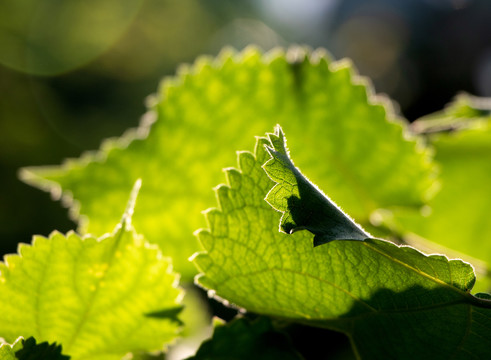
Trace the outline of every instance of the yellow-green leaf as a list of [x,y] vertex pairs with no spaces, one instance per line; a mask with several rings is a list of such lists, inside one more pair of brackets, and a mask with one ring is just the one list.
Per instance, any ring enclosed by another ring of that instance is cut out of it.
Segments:
[[[295,47],[286,52],[279,50],[264,54],[252,47],[240,53],[225,51],[215,59],[201,57],[194,65],[181,67],[177,76],[163,80],[159,91],[151,101],[151,111],[144,118],[139,128],[116,140],[106,140],[98,152],[85,154],[80,159],[68,160],[61,166],[25,169],[21,175],[25,181],[49,191],[71,205],[71,214],[80,220],[80,231],[84,233],[103,233],[111,230],[110,225],[118,221],[119,214],[113,210],[124,207],[126,196],[137,178],[142,178],[143,185],[135,213],[134,224],[150,242],[159,244],[164,254],[172,256],[175,267],[188,280],[196,271],[186,259],[199,248],[192,234],[193,230],[204,225],[199,212],[213,200],[213,194],[208,190],[221,180],[218,170],[233,162],[233,150],[248,147],[250,138],[259,133],[264,133],[279,122],[290,135],[298,163],[322,187],[331,189],[330,197],[341,204],[359,222],[365,224],[375,209],[397,207],[415,207],[423,204],[431,189],[433,169],[428,153],[411,135],[404,121],[397,118],[386,101],[374,95],[366,80],[358,76],[348,60],[334,61],[322,50],[311,52]],[[320,160],[326,166],[317,166]]]
[[[56,342],[63,346],[63,353],[69,355],[71,359],[118,360],[129,351],[160,350],[177,336],[179,325],[172,310],[179,307],[178,301],[179,293],[176,276],[171,270],[171,265],[156,246],[149,246],[141,236],[137,235],[126,218],[112,234],[97,238],[91,236],[81,237],[73,232],[64,235],[55,231],[47,238],[35,235],[32,245],[20,245],[18,255],[6,255],[4,263],[0,263],[0,336],[12,342],[20,335],[26,338],[32,336],[38,341]],[[157,318],[148,315],[169,310],[169,316]]]
[[[206,212],[209,229],[198,231],[198,238],[206,251],[196,255],[194,261],[201,271],[196,281],[217,297],[248,311],[344,332],[350,337],[355,351],[362,359],[445,359],[451,357],[455,359],[482,358],[488,355],[491,347],[491,302],[488,295],[470,295],[476,278],[472,266],[462,260],[451,260],[441,255],[426,255],[409,246],[399,246],[383,240],[358,238],[361,231],[336,213],[337,224],[329,217],[332,204],[328,199],[320,200],[324,195],[297,170],[289,159],[283,136],[279,132],[258,140],[255,154],[243,152],[239,154],[239,168],[226,170],[228,184],[217,188],[218,208]],[[291,223],[295,232],[289,235],[279,231],[280,215],[264,200],[275,184],[274,204]],[[341,237],[333,238],[329,226],[347,226]],[[319,246],[313,247],[314,235],[323,239],[327,234],[330,241]],[[272,149],[273,160],[265,149],[265,144]],[[269,160],[264,171],[261,166]],[[274,182],[265,173],[270,172]],[[299,201],[287,201],[293,197]]]

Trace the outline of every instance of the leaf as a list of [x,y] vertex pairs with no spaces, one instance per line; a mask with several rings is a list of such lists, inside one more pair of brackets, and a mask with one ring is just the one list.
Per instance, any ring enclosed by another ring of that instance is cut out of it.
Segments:
[[15,352],[17,359],[22,360],[69,360],[70,357],[61,354],[62,350],[61,346],[55,343],[51,344],[44,342],[37,344],[35,339],[31,337],[22,341],[23,348]]
[[195,356],[188,358],[188,360],[224,359],[235,360],[247,360],[251,359],[264,360],[276,359],[293,360],[301,360],[302,358],[295,350],[290,342],[289,338],[284,334],[275,330],[271,324],[270,320],[266,318],[259,318],[253,321],[243,318],[237,318],[225,325],[216,327],[212,339],[204,342],[198,350]]
[[[39,341],[55,342],[62,344],[64,353],[70,355],[73,360],[82,359],[106,360],[119,359],[128,352],[140,350],[159,350],[175,338],[179,327],[174,309],[179,306],[177,300],[180,292],[176,287],[176,275],[171,272],[171,265],[155,246],[150,246],[133,230],[129,218],[132,206],[130,201],[129,210],[114,232],[98,239],[89,235],[83,238],[70,231],[66,236],[55,231],[47,238],[35,236],[31,245],[20,244],[18,255],[6,255],[4,263],[0,263],[0,336],[11,341],[19,335],[26,337],[33,336]],[[155,318],[147,315],[167,312],[168,318]]]
[[483,119],[491,119],[491,98],[482,98],[469,95],[465,93],[461,93],[454,98],[452,102],[447,105],[443,110],[423,117],[412,124],[412,127],[416,133],[429,134],[443,132],[450,132],[466,128],[470,125]]
[[315,234],[314,241],[314,246],[322,245],[330,241],[341,239],[362,240],[371,237],[328,198],[317,189],[298,171],[290,160],[281,128],[278,127],[278,134],[269,138],[275,148],[268,148],[268,151],[273,158],[263,166],[270,178],[277,183],[266,196],[266,201],[276,209],[284,213],[279,224],[282,230],[290,234],[295,231],[305,229]]
[[[491,211],[491,142],[491,99],[473,98],[462,94],[442,112],[414,123],[416,128],[429,134],[429,139],[435,150],[435,160],[441,169],[440,181],[441,189],[431,201],[425,214],[407,212],[398,214],[393,225],[401,232],[406,234],[411,241],[410,234],[415,234],[423,238],[474,258],[470,258],[482,276],[486,274],[491,266],[491,223],[488,215]],[[450,124],[452,131],[442,132],[442,123]],[[412,241],[421,242],[417,238]]]
[[55,343],[51,344],[44,342],[37,344],[35,339],[31,337],[26,340],[19,336],[12,345],[6,344],[0,344],[0,359],[5,360],[69,360],[70,357],[61,354],[62,350],[61,346]]
[[[283,153],[279,132],[267,139],[261,138],[257,142],[255,155],[247,152],[239,153],[239,170],[231,169],[226,170],[228,185],[217,187],[219,208],[210,210],[206,213],[209,229],[198,231],[198,238],[206,251],[195,256],[194,261],[202,273],[196,281],[217,297],[248,311],[341,331],[349,336],[357,354],[366,359],[392,358],[403,359],[426,358],[445,359],[449,358],[462,359],[485,357],[491,345],[491,302],[481,297],[477,298],[470,294],[475,278],[472,266],[460,260],[450,260],[440,255],[426,256],[413,248],[375,239],[360,241],[333,241],[318,247],[312,247],[313,234],[302,230],[289,235],[276,230],[281,217],[263,200],[274,185],[261,166],[270,158],[263,145],[273,147],[276,152]],[[297,179],[300,173],[291,174],[291,163],[284,161],[283,165],[284,181],[275,204],[288,204],[288,198],[300,194]],[[314,235],[321,236],[326,229],[319,227]],[[281,157],[276,157],[272,162],[279,166]],[[305,202],[306,211],[313,213],[319,205],[309,210]],[[306,223],[296,222],[296,226],[303,227]],[[288,212],[285,218],[295,218]],[[323,196],[309,194],[308,198]],[[307,191],[316,191],[311,185]]]
[[19,337],[14,341],[12,345],[9,344],[1,341],[1,338],[0,341],[0,359],[3,360],[17,360],[15,353],[17,350],[22,348],[22,342],[23,338]]
[[[428,196],[433,182],[433,166],[429,160],[428,151],[411,136],[405,123],[396,118],[387,102],[372,94],[371,85],[357,75],[351,64],[345,60],[332,62],[323,50],[308,53],[305,49],[293,48],[286,52],[277,50],[265,55],[252,47],[240,53],[225,51],[215,59],[200,57],[194,65],[181,67],[177,76],[164,80],[157,95],[151,100],[151,111],[144,118],[139,128],[118,139],[106,140],[99,151],[82,155],[79,159],[68,160],[61,166],[24,169],[21,173],[22,180],[48,191],[71,206],[71,215],[80,220],[79,232],[99,234],[110,231],[110,226],[119,220],[119,215],[112,210],[124,207],[127,194],[138,177],[146,185],[142,188],[133,222],[149,242],[159,244],[166,255],[172,256],[174,266],[188,280],[196,271],[187,258],[199,248],[191,232],[204,224],[199,212],[213,201],[213,194],[208,190],[220,181],[220,174],[210,170],[221,168],[232,163],[234,149],[249,147],[248,139],[259,133],[264,133],[280,122],[291,135],[299,165],[308,171],[317,183],[332,190],[330,195],[336,201],[360,223],[366,224],[373,209],[397,206],[420,206]],[[327,166],[316,166],[320,158]],[[315,154],[305,149],[316,148]]]

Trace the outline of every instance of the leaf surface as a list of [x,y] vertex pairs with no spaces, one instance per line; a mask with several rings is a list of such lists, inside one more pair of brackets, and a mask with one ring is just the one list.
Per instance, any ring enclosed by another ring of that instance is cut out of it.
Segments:
[[271,324],[270,320],[266,318],[259,318],[253,321],[243,318],[235,319],[228,324],[216,327],[212,338],[201,345],[195,356],[188,358],[188,360],[226,359],[241,360],[257,359],[258,360],[281,359],[288,360],[301,360],[302,358],[296,351],[290,342],[290,339],[284,334],[275,330]]
[[[209,190],[220,181],[220,174],[209,170],[222,168],[233,162],[233,150],[249,146],[248,139],[259,133],[264,133],[279,122],[291,134],[298,163],[323,187],[331,189],[331,197],[338,202],[359,222],[366,223],[373,209],[395,206],[419,206],[424,202],[431,187],[433,169],[426,151],[411,138],[405,123],[396,118],[387,102],[374,95],[366,80],[358,77],[348,61],[332,61],[322,50],[310,53],[296,47],[288,52],[276,51],[266,54],[251,48],[238,54],[225,50],[217,59],[199,58],[193,66],[183,66],[176,77],[165,79],[151,103],[151,112],[144,117],[140,127],[119,139],[105,141],[98,152],[85,154],[79,159],[66,161],[62,166],[24,169],[21,175],[26,182],[49,191],[70,205],[72,215],[80,219],[80,231],[98,234],[110,231],[109,225],[118,222],[119,215],[112,210],[124,207],[126,196],[137,178],[142,178],[143,184],[133,223],[150,242],[159,244],[165,254],[173,257],[174,267],[188,279],[196,271],[186,259],[199,248],[191,232],[204,224],[199,212],[214,200]],[[316,166],[320,158],[326,167]],[[315,154],[305,149],[316,148]]]
[[291,233],[295,231],[305,229],[315,234],[314,241],[315,246],[324,244],[331,241],[340,239],[361,240],[371,237],[330,199],[322,193],[300,173],[290,160],[282,131],[279,127],[277,136],[269,136],[273,146],[267,150],[273,158],[263,166],[270,178],[277,183],[269,192],[266,197],[266,201],[277,210],[284,212],[279,225],[285,233]]
[[[443,111],[422,119],[415,123],[415,129],[428,134],[428,138],[435,149],[435,162],[439,165],[441,189],[429,203],[428,211],[423,215],[410,212],[398,214],[396,227],[406,234],[411,233],[428,240],[472,257],[471,260],[483,276],[491,267],[491,222],[489,218],[491,207],[491,99],[475,98],[465,95],[460,95]],[[481,262],[472,260],[472,258],[481,260]]]
[[[12,342],[19,334],[25,337],[33,336],[39,341],[57,342],[63,346],[63,351],[73,359],[83,359],[106,360],[119,359],[128,352],[140,350],[159,350],[176,337],[179,326],[176,316],[177,300],[180,291],[176,288],[176,275],[171,272],[170,264],[155,246],[150,247],[141,236],[137,235],[126,219],[112,233],[99,239],[89,236],[83,238],[72,232],[65,235],[54,231],[49,238],[35,236],[32,245],[19,245],[19,255],[6,255],[4,263],[0,263],[0,336]],[[152,313],[163,314],[165,309],[167,316],[158,318],[148,315]]]
[[19,337],[11,344],[6,343],[2,341],[0,341],[0,359],[3,360],[17,360],[15,353],[18,350],[22,348],[22,342],[23,338]]
[[[198,237],[206,251],[197,255],[194,260],[202,273],[197,279],[198,284],[208,289],[218,297],[249,311],[345,332],[350,337],[356,351],[362,358],[377,359],[390,357],[401,359],[426,358],[478,358],[488,352],[491,345],[491,302],[470,294],[475,278],[472,266],[460,260],[451,260],[439,255],[427,256],[410,247],[400,247],[386,241],[373,239],[345,241],[332,241],[321,246],[313,247],[314,234],[307,231],[297,231],[290,235],[278,231],[280,216],[263,200],[275,185],[261,166],[271,159],[263,145],[273,146],[273,153],[288,154],[280,134],[276,133],[268,139],[258,139],[255,155],[247,152],[239,153],[239,169],[226,170],[228,185],[217,188],[219,208],[210,210],[206,214],[210,230],[200,230]],[[285,213],[284,218],[295,219],[295,227],[311,229],[318,236],[325,236],[326,227],[311,227],[304,219],[320,219],[316,215],[298,218],[292,212],[288,199],[303,194],[298,188],[299,171],[292,173],[292,164],[288,157],[275,157],[266,166],[266,170],[276,169],[272,177],[279,185],[274,192],[274,205]],[[312,214],[319,210],[317,204],[310,210],[306,203],[302,210]],[[349,227],[347,234],[359,231]],[[306,191],[318,191],[312,186]],[[320,214],[330,213],[321,209]],[[326,200],[323,205],[331,206]]]

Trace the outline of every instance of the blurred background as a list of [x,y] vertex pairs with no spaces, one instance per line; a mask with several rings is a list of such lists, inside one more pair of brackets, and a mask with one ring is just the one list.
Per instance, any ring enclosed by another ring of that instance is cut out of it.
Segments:
[[120,135],[129,127],[135,127],[145,110],[145,97],[156,90],[161,77],[174,74],[179,63],[192,61],[201,54],[215,55],[227,44],[240,50],[249,44],[257,44],[265,50],[296,43],[327,48],[335,59],[350,57],[361,73],[372,78],[377,92],[386,93],[399,104],[401,113],[410,120],[440,109],[458,92],[463,90],[479,96],[491,96],[491,0],[253,0],[249,1],[215,0],[202,1],[194,0],[169,1],[165,0],[0,0],[0,253],[15,252],[17,242],[30,242],[33,234],[48,235],[54,228],[64,232],[75,227],[60,204],[51,200],[49,195],[24,184],[17,179],[17,171],[22,166],[58,164],[66,157],[78,157],[83,151],[97,149],[103,138]]

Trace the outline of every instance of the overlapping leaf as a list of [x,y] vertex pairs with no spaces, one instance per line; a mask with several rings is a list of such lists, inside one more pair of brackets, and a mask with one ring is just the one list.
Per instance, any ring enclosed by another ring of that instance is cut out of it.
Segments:
[[398,216],[398,227],[405,232],[416,234],[426,239],[481,260],[487,264],[488,270],[491,265],[491,222],[489,218],[491,207],[491,99],[474,98],[467,95],[461,95],[443,111],[418,121],[414,125],[418,131],[426,133],[435,149],[435,159],[441,169],[441,189],[430,202],[428,211],[425,215],[410,213]]
[[[198,247],[191,234],[194,229],[203,225],[199,212],[214,200],[209,189],[220,181],[220,175],[209,169],[219,169],[231,163],[234,149],[248,147],[248,139],[259,133],[264,133],[279,121],[291,135],[299,164],[323,187],[331,189],[331,197],[340,203],[359,222],[366,223],[373,209],[395,206],[416,206],[422,204],[432,184],[432,168],[426,151],[411,140],[403,122],[396,121],[393,112],[375,96],[364,80],[359,78],[348,61],[333,62],[321,50],[310,54],[301,49],[292,49],[287,53],[276,51],[264,55],[256,49],[248,49],[240,54],[225,50],[217,59],[201,58],[192,67],[182,67],[177,77],[164,80],[159,92],[153,99],[151,113],[145,117],[139,129],[119,139],[106,141],[97,153],[89,153],[76,160],[69,160],[60,167],[25,169],[21,176],[25,181],[49,191],[71,203],[73,216],[80,217],[81,232],[104,233],[120,216],[112,210],[124,207],[126,195],[137,178],[142,178],[145,185],[139,197],[134,223],[149,241],[161,245],[163,252],[173,257],[176,268],[187,278],[196,271],[186,260]],[[324,162],[327,166],[318,167],[318,161]]]
[[[128,352],[140,350],[158,350],[175,338],[180,324],[175,317],[179,292],[176,286],[176,276],[171,271],[169,262],[155,246],[151,247],[130,226],[128,216],[123,221],[111,235],[98,239],[91,236],[82,238],[71,231],[66,236],[54,231],[48,238],[35,236],[32,245],[20,245],[18,255],[8,255],[0,266],[0,336],[12,342],[19,335],[26,337],[34,336],[38,341],[56,342],[62,345],[64,354],[70,355],[71,359],[119,359]],[[161,313],[165,310],[169,313],[167,317],[153,317],[148,314]]]
[[16,355],[15,357],[15,352],[22,348],[22,342],[23,338],[19,337],[11,344],[5,343],[0,341],[0,359],[5,360],[17,360]]
[[263,166],[270,178],[277,183],[269,192],[266,197],[266,201],[276,209],[283,212],[280,224],[281,229],[288,234],[298,230],[306,229],[315,234],[314,245],[321,245],[334,240],[344,239],[353,240],[362,240],[372,237],[350,218],[330,199],[320,192],[306,179],[302,175],[290,160],[285,144],[285,138],[280,128],[278,128],[278,135],[269,137],[273,147],[268,148],[268,152],[274,157]]
[[453,132],[457,130],[464,129],[477,122],[482,122],[482,120],[491,120],[491,98],[482,98],[469,95],[465,93],[461,93],[454,98],[443,110],[425,116],[413,123],[412,127],[416,133],[430,134],[434,133]]
[[0,359],[5,360],[69,360],[70,357],[62,354],[62,347],[54,343],[50,344],[46,342],[37,343],[33,336],[26,339],[20,337],[10,346],[6,344],[0,346]]
[[[313,248],[313,234],[307,231],[297,231],[290,235],[277,231],[281,216],[263,200],[274,185],[261,166],[270,158],[263,145],[274,146],[273,154],[287,154],[280,134],[269,136],[272,141],[259,138],[255,155],[245,152],[239,154],[239,170],[231,169],[226,170],[228,185],[217,188],[219,208],[206,212],[210,230],[201,230],[197,235],[206,252],[198,254],[194,261],[203,273],[196,281],[218,297],[250,311],[337,330],[349,335],[357,352],[362,358],[377,359],[390,357],[401,359],[427,358],[445,359],[451,356],[456,359],[480,358],[488,353],[491,343],[491,303],[482,296],[476,297],[470,294],[475,278],[472,266],[460,260],[451,260],[439,255],[427,256],[410,247],[399,247],[386,241],[371,239],[360,241],[334,241]],[[268,164],[276,170],[273,178],[279,182],[275,193],[275,206],[286,213],[284,218],[293,220],[291,229],[308,228],[320,236],[325,235],[326,228],[313,226],[304,219],[314,219],[314,225],[321,220],[317,215],[318,204],[310,209],[305,201],[302,218],[291,212],[289,198],[303,196],[298,187],[299,172],[292,173],[293,166],[286,156],[274,156],[275,165]],[[341,238],[350,239],[345,232]],[[307,191],[318,191],[312,186]],[[280,176],[280,165],[284,176]]]

